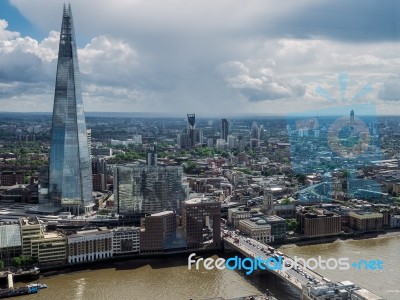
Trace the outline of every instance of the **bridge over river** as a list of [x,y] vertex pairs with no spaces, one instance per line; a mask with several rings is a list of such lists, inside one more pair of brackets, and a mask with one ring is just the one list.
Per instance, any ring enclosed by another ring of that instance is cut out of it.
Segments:
[[[265,270],[271,272],[298,290],[301,294],[304,300],[376,300],[384,300],[382,298],[365,289],[358,286],[354,283],[350,281],[333,282],[317,272],[306,267],[300,263],[295,267],[291,268],[282,266],[282,268],[267,267]],[[279,260],[284,261],[288,256],[281,253],[269,245],[263,244],[253,239],[239,235],[231,231],[229,236],[223,237],[225,246],[235,250],[247,257],[255,260],[260,259],[264,261],[270,260],[271,261]]]

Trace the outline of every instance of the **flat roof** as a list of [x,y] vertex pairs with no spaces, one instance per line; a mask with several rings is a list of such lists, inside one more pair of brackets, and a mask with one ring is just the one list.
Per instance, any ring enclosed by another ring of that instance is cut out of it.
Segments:
[[21,236],[20,225],[18,224],[12,224],[8,225],[0,225],[0,248],[19,247],[21,246]]
[[161,211],[163,212],[160,212],[156,213],[150,215],[152,216],[162,216],[167,215],[175,212],[171,211]]
[[253,221],[249,220],[245,219],[247,220],[241,220],[240,219],[239,224],[241,223],[246,225],[253,229],[270,229],[271,227],[272,226],[266,223],[260,224],[256,223],[259,221]]
[[205,197],[197,197],[199,198],[194,198],[184,201],[185,204],[190,204],[207,203],[218,203],[218,202],[212,199]]
[[375,218],[382,218],[383,216],[383,214],[381,213],[377,213],[359,212],[355,212],[353,211],[348,214],[354,217],[362,219]]
[[284,221],[285,223],[285,219],[281,218],[281,217],[274,215],[270,215],[272,216],[264,216],[264,219],[268,222]]
[[54,232],[46,232],[46,234],[44,236],[45,239],[57,238],[58,237],[62,237],[64,236],[60,233]]
[[77,237],[81,237],[87,235],[101,235],[110,233],[112,231],[106,230],[90,229],[92,230],[87,230],[77,231],[77,233],[75,234],[69,235],[68,238]]
[[27,212],[33,214],[42,214],[44,213],[49,214],[53,214],[58,212],[62,210],[62,208],[48,205],[36,205],[38,206],[34,206],[28,209]]

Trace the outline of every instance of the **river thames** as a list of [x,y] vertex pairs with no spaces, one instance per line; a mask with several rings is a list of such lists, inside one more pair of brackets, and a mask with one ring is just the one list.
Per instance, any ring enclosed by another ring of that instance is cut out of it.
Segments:
[[[134,260],[126,262],[117,262],[108,264],[102,269],[87,270],[59,275],[40,279],[41,283],[45,283],[50,287],[37,294],[24,297],[31,299],[142,299],[206,299],[216,297],[232,298],[264,293],[267,289],[273,293],[277,299],[292,300],[299,299],[299,293],[269,273],[255,274],[250,276],[234,271],[226,270],[188,270],[186,257],[170,258],[163,259],[146,260]],[[318,270],[316,271],[335,281],[350,280],[372,291],[385,299],[392,300],[400,300],[400,236],[383,236],[366,240],[358,240],[336,241],[332,243],[306,246],[285,245],[279,250],[291,256],[298,256],[306,259],[320,256],[325,259],[330,258],[348,257],[350,261],[364,259],[379,259],[383,261],[384,270],[379,271],[351,269],[347,271],[333,270]],[[19,287],[24,284],[18,283]]]

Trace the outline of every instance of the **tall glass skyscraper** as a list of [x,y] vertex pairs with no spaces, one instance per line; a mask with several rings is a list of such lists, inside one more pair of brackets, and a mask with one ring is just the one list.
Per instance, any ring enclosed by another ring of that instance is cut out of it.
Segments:
[[63,207],[76,210],[88,209],[93,203],[92,196],[92,178],[87,136],[82,97],[81,86],[73,21],[70,4],[68,7],[64,6],[59,47],[53,114],[51,134],[49,173],[49,193],[50,201],[57,206]]

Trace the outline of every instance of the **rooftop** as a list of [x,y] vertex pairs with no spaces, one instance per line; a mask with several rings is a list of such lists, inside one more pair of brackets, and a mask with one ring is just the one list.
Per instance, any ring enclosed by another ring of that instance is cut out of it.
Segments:
[[188,205],[203,203],[218,203],[214,200],[206,197],[197,197],[199,198],[194,198],[184,201],[185,204],[190,204]]
[[60,233],[56,232],[47,232],[44,236],[45,239],[57,238],[58,237],[62,237],[64,236]]
[[251,228],[252,229],[271,229],[271,226],[268,224],[267,224],[265,220],[259,220],[255,221],[247,220],[240,220],[239,223]]
[[284,219],[280,217],[275,215],[270,215],[272,216],[264,216],[264,218],[267,222],[271,223],[269,222],[286,222],[285,219]]
[[382,218],[383,216],[383,214],[381,213],[375,213],[360,211],[356,211],[358,212],[352,211],[354,212],[350,212],[349,215],[356,218],[361,219],[378,218]]
[[151,214],[152,217],[163,216],[175,213],[172,211],[161,211],[163,212],[159,212],[157,213]]
[[0,225],[0,248],[19,247],[21,246],[21,238],[20,225],[18,224],[13,224],[9,225]]
[[108,230],[100,230],[96,228],[96,229],[85,230],[77,231],[76,234],[73,234],[68,237],[81,237],[87,235],[98,235],[107,234],[111,232]]
[[22,217],[24,218],[20,218],[21,227],[22,226],[36,225],[39,224],[39,221],[37,217]]

